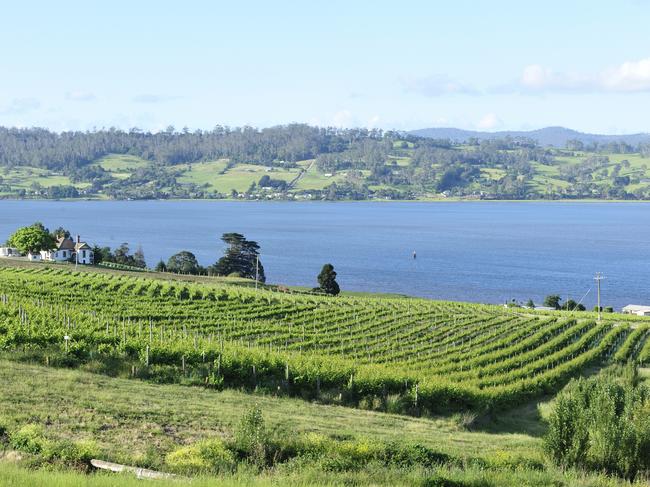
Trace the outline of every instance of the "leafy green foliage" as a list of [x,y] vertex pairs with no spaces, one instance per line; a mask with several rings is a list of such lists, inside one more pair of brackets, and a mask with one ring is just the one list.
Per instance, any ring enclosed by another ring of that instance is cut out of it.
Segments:
[[253,464],[262,467],[266,464],[266,458],[269,440],[261,410],[258,406],[254,406],[244,413],[235,435],[235,443],[237,450],[241,453]]
[[231,471],[235,464],[235,459],[233,455],[226,447],[222,441],[218,439],[211,439],[201,441],[195,444],[178,448],[166,455],[165,462],[175,472],[187,475],[188,474],[225,473]]
[[49,250],[55,247],[55,239],[42,224],[37,222],[27,227],[20,228],[13,234],[9,238],[7,243],[11,246],[14,247],[24,254],[31,252],[38,252],[42,250]]
[[182,251],[170,257],[166,265],[163,262],[163,266],[158,265],[156,269],[157,271],[164,270],[170,272],[186,274],[198,274],[203,272],[203,268],[199,264],[194,254],[188,251]]
[[650,390],[645,386],[639,386],[634,379],[635,373],[620,377],[614,374],[603,374],[595,378],[574,380],[557,397],[554,408],[549,420],[549,429],[545,439],[546,450],[554,461],[564,466],[596,469],[624,476],[633,479],[639,471],[650,469]]

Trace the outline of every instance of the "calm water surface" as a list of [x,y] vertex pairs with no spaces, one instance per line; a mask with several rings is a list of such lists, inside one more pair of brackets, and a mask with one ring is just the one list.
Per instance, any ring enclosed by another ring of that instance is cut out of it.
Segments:
[[225,232],[237,231],[260,243],[268,282],[313,286],[321,265],[329,261],[336,267],[342,289],[401,293],[433,298],[497,303],[514,298],[539,303],[546,294],[556,293],[582,301],[591,308],[595,303],[594,272],[604,272],[603,304],[621,307],[629,303],[650,304],[650,205],[641,203],[452,202],[446,203],[276,203],[184,201],[100,202],[0,201],[0,242],[18,227],[40,220],[51,229],[62,225],[90,242],[113,247],[128,241],[134,249],[141,244],[150,266],[180,250],[191,250],[205,266],[214,262],[224,251],[218,236]]

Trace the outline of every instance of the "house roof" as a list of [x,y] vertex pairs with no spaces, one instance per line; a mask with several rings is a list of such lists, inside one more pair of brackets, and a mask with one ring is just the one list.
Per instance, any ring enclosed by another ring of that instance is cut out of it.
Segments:
[[84,249],[87,250],[92,248],[85,242],[80,242],[75,245],[75,249],[78,250]]
[[628,311],[632,312],[639,311],[650,312],[650,306],[642,305],[633,305],[631,304],[624,307],[623,306],[623,311]]
[[70,238],[60,238],[57,242],[56,250],[74,250],[75,246],[74,241]]

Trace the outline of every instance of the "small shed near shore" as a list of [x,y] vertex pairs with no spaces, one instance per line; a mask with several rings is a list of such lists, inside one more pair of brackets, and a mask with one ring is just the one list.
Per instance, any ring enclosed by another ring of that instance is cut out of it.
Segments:
[[650,306],[640,305],[634,305],[630,304],[622,308],[623,313],[628,314],[633,314],[639,316],[650,316]]

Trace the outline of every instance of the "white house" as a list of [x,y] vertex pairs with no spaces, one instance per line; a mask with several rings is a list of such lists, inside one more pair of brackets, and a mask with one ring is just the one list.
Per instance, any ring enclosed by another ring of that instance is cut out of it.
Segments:
[[71,238],[60,237],[57,241],[55,248],[51,250],[41,250],[41,258],[46,261],[51,261],[62,262],[70,260],[74,256],[75,244]]
[[639,316],[650,316],[650,306],[638,305],[628,305],[622,308],[623,313],[628,314],[633,314]]
[[17,257],[21,255],[17,249],[16,248],[8,247],[0,247],[0,257]]
[[79,241],[81,237],[77,236],[76,242],[70,237],[62,237],[57,241],[55,249],[45,251],[41,251],[42,260],[60,262],[71,261],[85,265],[92,264],[94,260],[94,255],[90,247],[87,243]]
[[88,265],[93,264],[94,258],[94,254],[91,248],[88,244],[84,242],[80,242],[78,236],[77,241],[75,246],[76,256],[77,254],[76,261],[80,264]]
[[27,255],[28,260],[31,261],[38,261],[42,260],[42,257],[40,253],[37,253],[29,252]]

